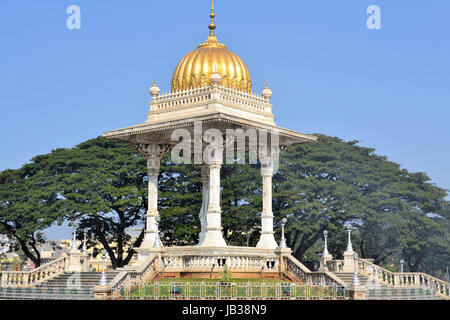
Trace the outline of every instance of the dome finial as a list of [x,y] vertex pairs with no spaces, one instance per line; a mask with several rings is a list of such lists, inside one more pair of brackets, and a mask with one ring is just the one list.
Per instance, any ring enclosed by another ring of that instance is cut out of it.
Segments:
[[266,86],[263,90],[262,92],[262,96],[266,99],[267,102],[269,102],[271,97],[272,97],[272,93],[273,94],[271,89],[270,89],[268,85],[268,81],[266,81]]
[[156,81],[156,80],[154,80],[154,84],[153,85],[150,89],[149,92],[153,98],[155,98],[159,96],[160,94],[160,88],[157,86]]
[[215,14],[214,11],[214,1],[212,0],[211,14],[210,15],[211,21],[208,27],[211,30],[210,33],[211,36],[214,36],[214,29],[216,29],[216,25],[214,23]]

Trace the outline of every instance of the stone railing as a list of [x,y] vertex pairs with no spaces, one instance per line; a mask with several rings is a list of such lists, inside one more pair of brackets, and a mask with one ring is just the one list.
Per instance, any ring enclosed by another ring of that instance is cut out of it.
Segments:
[[200,87],[202,88],[197,88],[178,92],[166,93],[153,98],[153,100],[151,103],[151,108],[150,112],[158,112],[172,109],[173,108],[183,106],[192,106],[209,101],[211,98],[210,87]]
[[196,88],[177,92],[165,93],[153,98],[153,101],[150,103],[151,107],[150,113],[156,113],[168,111],[181,107],[190,107],[207,103],[211,101],[220,102],[226,105],[236,106],[256,112],[271,114],[272,107],[268,101],[260,95],[248,93],[220,86],[216,88],[212,88],[210,85],[206,87]]
[[299,279],[301,279],[303,283],[314,285],[318,285],[327,286],[333,285],[340,286],[345,288],[347,286],[346,283],[330,272],[327,271],[323,272],[312,272],[292,256],[284,256],[284,265],[288,273],[291,272]]
[[189,271],[199,271],[203,270],[208,271],[214,270],[216,271],[221,270],[226,266],[231,270],[261,271],[266,270],[277,270],[279,266],[279,259],[275,258],[270,258],[258,256],[238,255],[220,256],[222,255],[206,255],[198,256],[192,255],[194,256],[166,256],[164,259],[164,271],[176,271],[180,270]]
[[47,263],[35,269],[28,271],[0,271],[0,285],[3,287],[30,287],[41,283],[51,279],[59,275],[64,272],[66,265],[67,260],[68,262],[68,257],[63,257]]
[[443,298],[450,299],[450,283],[421,272],[406,272],[402,273],[398,272],[393,272],[374,264],[372,261],[365,259],[358,259],[358,271],[365,275],[376,282],[397,287],[422,287],[435,290],[438,295]]
[[255,111],[266,113],[271,113],[271,105],[261,96],[254,94],[249,94],[244,92],[238,91],[228,88],[223,87],[219,87],[220,93],[220,98],[225,104],[229,103],[233,105],[237,105],[244,108],[249,108]]
[[330,272],[338,272],[342,270],[343,266],[344,260],[329,260],[331,261],[327,261],[327,267]]
[[156,274],[155,265],[157,258],[158,257],[154,255],[150,255],[138,266],[132,269],[127,269],[125,268],[118,273],[106,287],[98,287],[93,290],[101,298],[105,298],[109,295],[113,297],[117,297],[122,289],[123,288],[143,282],[148,281],[152,276],[152,275]]

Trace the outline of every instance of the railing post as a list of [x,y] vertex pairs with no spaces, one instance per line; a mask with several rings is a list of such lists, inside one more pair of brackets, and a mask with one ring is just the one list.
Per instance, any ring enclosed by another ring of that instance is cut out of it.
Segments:
[[8,283],[8,273],[4,272],[1,275],[1,286],[6,287]]
[[28,286],[29,282],[29,277],[28,273],[24,273],[22,277],[22,285],[27,286]]

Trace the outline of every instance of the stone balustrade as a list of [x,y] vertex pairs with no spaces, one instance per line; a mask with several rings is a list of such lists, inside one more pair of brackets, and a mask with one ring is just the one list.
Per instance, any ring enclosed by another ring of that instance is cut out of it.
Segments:
[[330,272],[338,272],[342,270],[343,266],[344,260],[331,260],[327,261],[327,267]]
[[279,264],[279,259],[241,255],[222,256],[218,255],[204,255],[200,256],[171,256],[165,257],[164,262],[165,271],[176,271],[180,270],[187,271],[197,271],[204,270],[209,271],[213,269],[220,270],[226,266],[231,270],[245,270],[249,271],[254,270],[254,271],[269,270],[278,270]]
[[358,259],[358,271],[375,281],[392,286],[399,287],[422,287],[435,290],[438,295],[444,298],[450,299],[450,283],[421,272],[406,272],[402,273],[398,272],[393,272],[376,265],[371,260],[365,259]]
[[133,285],[139,284],[143,282],[147,281],[152,278],[153,275],[156,274],[155,268],[155,264],[158,257],[154,255],[150,255],[145,259],[136,267],[123,268],[115,278],[109,283],[105,286],[96,286],[94,289],[94,295],[96,299],[105,299],[109,297],[117,298],[120,294],[120,291],[124,288],[128,288]]
[[235,90],[221,86],[214,88],[208,86],[206,87],[195,88],[187,90],[162,94],[153,98],[153,101],[150,103],[151,107],[150,113],[156,113],[170,111],[177,108],[184,107],[190,107],[206,103],[211,101],[223,103],[224,105],[235,106],[250,110],[254,112],[272,114],[272,107],[268,100],[257,94],[253,94]]
[[66,257],[62,257],[41,266],[35,269],[28,271],[1,271],[0,278],[0,285],[3,287],[31,287],[40,283],[51,279],[59,275],[64,272],[68,258]]
[[297,278],[302,280],[303,283],[314,285],[328,286],[333,285],[343,287],[345,288],[346,286],[345,282],[344,282],[330,272],[312,272],[297,260],[291,256],[284,256],[284,265],[287,272],[291,272],[295,274]]

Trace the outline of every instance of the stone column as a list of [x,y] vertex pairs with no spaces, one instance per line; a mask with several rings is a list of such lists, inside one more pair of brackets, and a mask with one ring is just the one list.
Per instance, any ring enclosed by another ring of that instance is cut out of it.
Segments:
[[207,211],[206,216],[206,232],[201,246],[210,247],[223,247],[227,246],[222,234],[221,220],[220,187],[220,172],[222,161],[222,159],[216,159],[212,161],[207,165],[209,170],[209,202]]
[[261,216],[261,234],[259,242],[257,244],[258,248],[274,249],[278,247],[274,237],[273,226],[272,198],[272,187],[273,165],[273,161],[270,157],[261,162],[261,171],[263,186],[263,206]]
[[170,145],[150,144],[139,144],[136,146],[138,150],[146,156],[149,182],[148,183],[148,208],[146,218],[146,229],[143,241],[140,247],[143,248],[153,248],[158,230],[155,218],[159,216],[158,209],[158,178],[160,167],[160,160],[170,149]]
[[199,244],[197,245],[202,245],[203,242],[205,237],[207,226],[207,213],[209,205],[209,169],[207,165],[202,163],[201,168],[202,191],[202,204],[199,215],[201,226],[201,231],[199,235]]

